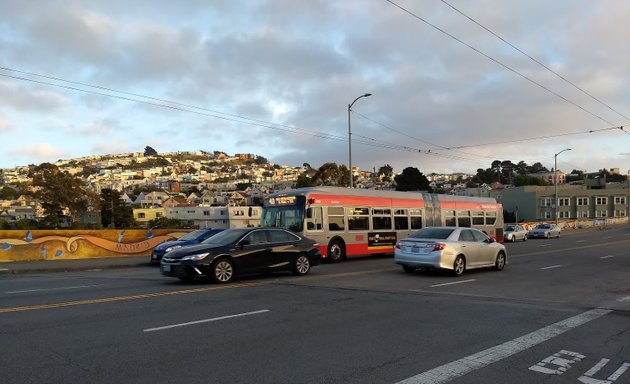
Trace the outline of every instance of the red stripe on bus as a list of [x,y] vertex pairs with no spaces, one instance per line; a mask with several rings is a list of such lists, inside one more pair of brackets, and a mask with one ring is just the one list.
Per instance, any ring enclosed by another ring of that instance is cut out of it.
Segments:
[[349,205],[354,206],[377,207],[408,208],[423,208],[425,205],[423,199],[410,199],[398,198],[351,196],[314,194],[310,194],[308,197],[314,204],[331,205]]
[[440,205],[442,209],[452,209],[473,210],[477,210],[482,211],[493,210],[497,211],[502,208],[500,204],[493,203],[473,202],[449,201],[440,201]]

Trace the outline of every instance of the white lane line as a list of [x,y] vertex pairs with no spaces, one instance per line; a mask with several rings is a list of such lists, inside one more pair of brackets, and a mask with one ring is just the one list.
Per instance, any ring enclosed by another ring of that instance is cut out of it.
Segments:
[[606,259],[616,257],[613,255],[608,255],[604,256],[601,256],[600,259]]
[[624,297],[616,300],[619,302],[623,302],[630,301],[630,296],[628,296]]
[[612,312],[612,310],[598,309],[593,309],[543,328],[507,342],[487,349],[477,353],[432,369],[417,375],[398,382],[397,384],[441,384],[463,376],[466,374],[502,360],[522,351],[533,347],[568,331]]
[[548,247],[552,245],[550,244],[543,244],[539,245],[539,247]]
[[586,240],[577,240],[576,243],[582,243],[588,241]]
[[32,289],[28,290],[10,291],[6,291],[5,294],[27,293],[38,292],[52,291],[61,290],[68,290],[86,288],[102,286],[102,284],[98,284],[94,285],[90,285],[76,286],[64,287],[50,288]]
[[231,315],[201,320],[189,322],[170,325],[160,327],[145,329],[144,328],[143,332],[150,332],[164,330],[178,327],[182,327],[192,325],[223,320],[227,319],[240,317],[247,316],[269,312],[268,308],[263,310],[261,310]]
[[608,236],[603,238],[606,240],[607,239],[611,239],[612,237],[613,236]]
[[454,282],[444,283],[432,285],[429,287],[436,287],[452,285],[464,283],[476,281],[476,279],[469,279],[467,280],[456,281]]
[[545,270],[557,268],[562,267],[562,265],[555,265],[551,266],[539,268],[542,270]]

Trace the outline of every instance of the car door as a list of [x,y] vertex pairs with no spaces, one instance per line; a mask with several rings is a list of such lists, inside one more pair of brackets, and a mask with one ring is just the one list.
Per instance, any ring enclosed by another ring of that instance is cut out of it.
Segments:
[[482,232],[477,230],[473,230],[473,235],[478,246],[478,264],[476,265],[482,266],[493,265],[495,261],[496,257],[496,249],[493,241],[486,235]]
[[479,253],[479,244],[475,240],[472,230],[468,229],[461,229],[458,240],[460,244],[461,251],[462,251],[466,258],[466,266],[473,267],[479,263],[478,257]]
[[263,270],[269,263],[269,256],[271,253],[271,247],[267,237],[267,231],[262,229],[258,229],[250,232],[239,241],[234,259],[236,268],[239,273],[245,273]]
[[286,269],[289,263],[293,260],[297,253],[299,253],[300,249],[297,245],[298,245],[299,238],[284,230],[280,229],[269,229],[268,236],[271,243],[271,252],[270,259],[272,263],[269,267],[276,269]]

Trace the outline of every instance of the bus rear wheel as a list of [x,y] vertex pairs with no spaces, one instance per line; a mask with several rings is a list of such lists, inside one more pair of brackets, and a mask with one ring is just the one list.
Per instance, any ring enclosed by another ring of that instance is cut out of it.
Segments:
[[334,240],[329,243],[328,248],[328,261],[332,263],[338,263],[342,261],[345,257],[345,246],[340,240]]

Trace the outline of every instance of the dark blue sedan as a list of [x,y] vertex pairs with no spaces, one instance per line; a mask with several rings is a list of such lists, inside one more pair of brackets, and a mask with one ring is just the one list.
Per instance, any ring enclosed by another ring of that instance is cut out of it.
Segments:
[[201,229],[190,232],[175,240],[162,243],[156,246],[152,252],[150,260],[151,264],[159,264],[162,258],[166,252],[186,246],[198,244],[223,230],[223,228],[211,228],[207,229]]

